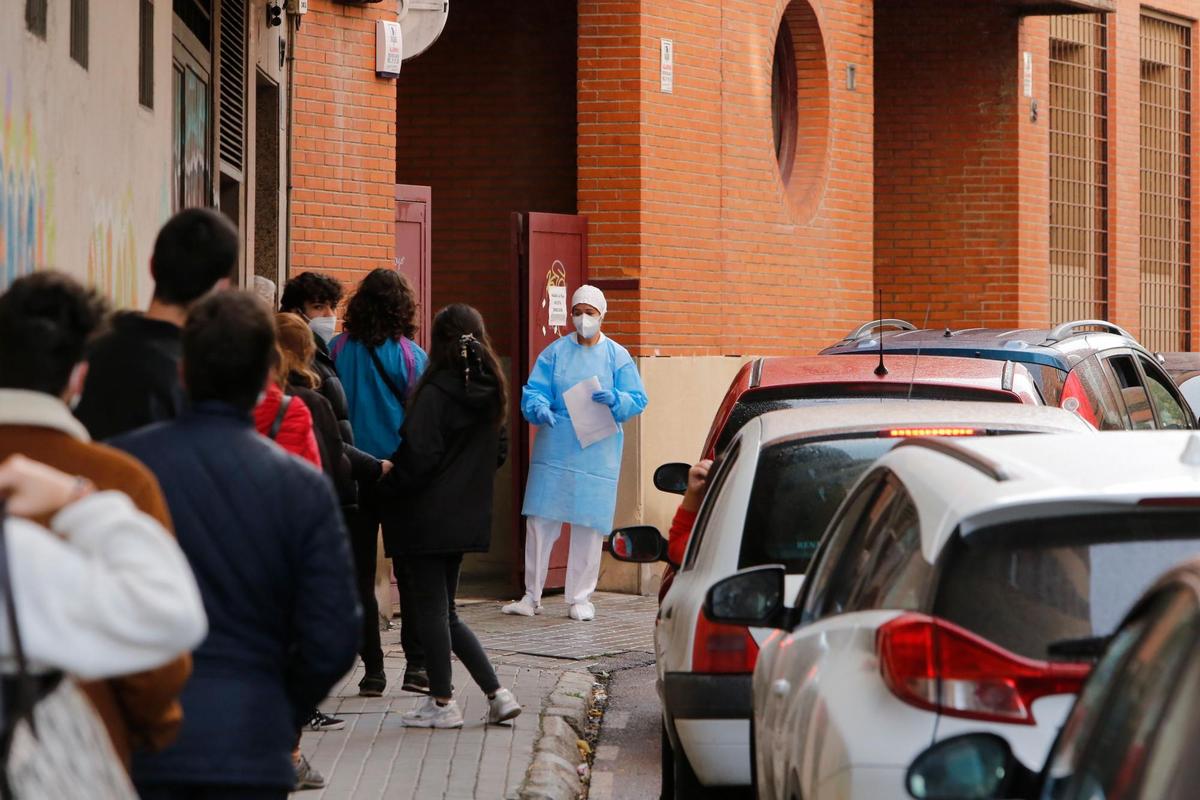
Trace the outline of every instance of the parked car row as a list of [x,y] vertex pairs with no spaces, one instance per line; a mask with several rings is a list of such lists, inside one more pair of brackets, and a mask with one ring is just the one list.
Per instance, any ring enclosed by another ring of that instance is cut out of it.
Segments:
[[[1044,331],[917,331],[900,320],[865,325],[821,356],[754,360],[735,377],[707,437],[703,454],[717,459],[682,562],[662,599],[656,631],[659,694],[663,705],[663,797],[704,798],[725,787],[753,785],[759,797],[773,799],[1002,797],[1046,784],[1035,775],[1087,677],[1140,594],[1174,564],[1200,554],[1200,442],[1194,414],[1158,359],[1116,326],[1088,321]],[[613,533],[613,554],[625,561],[667,560],[659,531],[638,526]],[[679,492],[686,465],[673,465],[655,477],[660,488]],[[1177,433],[1131,432],[1097,435],[1096,429],[1177,428]],[[1137,795],[1044,793],[1012,796],[1108,798]]]

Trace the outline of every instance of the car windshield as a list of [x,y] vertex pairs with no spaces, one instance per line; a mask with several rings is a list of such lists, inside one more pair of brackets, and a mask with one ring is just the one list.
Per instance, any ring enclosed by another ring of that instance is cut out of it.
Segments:
[[1020,399],[1011,393],[973,387],[915,384],[911,387],[907,384],[818,384],[791,386],[749,391],[743,394],[731,411],[730,416],[716,441],[714,452],[720,454],[744,426],[752,420],[768,412],[811,406],[869,401],[926,400],[957,400],[991,402],[1019,403]]
[[760,455],[745,525],[738,568],[778,563],[794,574],[805,572],[822,534],[851,486],[875,460],[893,447],[897,440],[879,437],[872,433],[857,437],[786,443],[767,448]]
[[982,530],[954,540],[945,557],[934,613],[1024,657],[1079,660],[1089,641],[1110,636],[1139,595],[1165,570],[1182,560],[1200,554],[1200,511],[1168,511],[1141,509],[1118,513],[1026,520]]

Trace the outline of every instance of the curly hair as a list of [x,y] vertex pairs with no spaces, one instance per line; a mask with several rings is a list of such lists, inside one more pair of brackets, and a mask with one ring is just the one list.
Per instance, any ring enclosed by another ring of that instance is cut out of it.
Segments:
[[377,268],[363,278],[349,302],[344,318],[343,329],[351,339],[371,347],[377,347],[389,339],[412,338],[416,332],[417,303],[411,284],[403,274],[391,269]]
[[281,387],[285,387],[292,373],[297,375],[302,386],[312,389],[320,388],[321,379],[311,366],[316,347],[311,330],[299,315],[293,313],[282,312],[275,314],[275,320],[278,345],[280,352],[280,362],[277,366],[277,380]]
[[288,280],[283,289],[280,303],[282,312],[303,312],[305,303],[325,303],[335,308],[343,297],[343,285],[336,279],[324,274],[313,272],[303,272]]

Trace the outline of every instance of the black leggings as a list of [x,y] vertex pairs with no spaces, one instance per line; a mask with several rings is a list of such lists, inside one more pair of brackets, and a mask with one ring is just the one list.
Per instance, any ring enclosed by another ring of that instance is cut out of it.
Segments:
[[462,558],[462,554],[431,556],[405,556],[394,560],[399,582],[403,577],[404,593],[401,602],[412,605],[417,637],[423,647],[432,697],[447,698],[452,697],[451,651],[459,658],[481,690],[490,696],[500,688],[500,683],[490,662],[475,635],[458,617],[454,605]]
[[[360,484],[360,504],[356,509],[347,513],[347,522],[351,539],[358,594],[362,609],[362,641],[360,652],[367,675],[384,673],[384,665],[379,626],[379,611],[375,593],[376,565],[380,519],[376,498],[367,486]],[[412,668],[423,668],[424,656],[408,604],[404,600],[405,593],[400,570],[396,569],[401,598],[401,643],[407,665]]]

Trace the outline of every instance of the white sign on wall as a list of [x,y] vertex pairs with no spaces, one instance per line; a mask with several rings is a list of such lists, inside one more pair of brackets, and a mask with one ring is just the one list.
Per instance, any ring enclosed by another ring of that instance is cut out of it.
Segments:
[[399,78],[403,58],[401,26],[399,22],[378,20],[376,32],[376,76],[383,78]]
[[660,61],[660,81],[661,91],[665,93],[673,93],[673,71],[674,53],[673,40],[665,38],[661,40]]
[[1025,51],[1023,54],[1023,65],[1024,69],[1023,80],[1023,93],[1025,97],[1029,98],[1033,96],[1033,60],[1031,52]]

